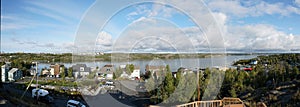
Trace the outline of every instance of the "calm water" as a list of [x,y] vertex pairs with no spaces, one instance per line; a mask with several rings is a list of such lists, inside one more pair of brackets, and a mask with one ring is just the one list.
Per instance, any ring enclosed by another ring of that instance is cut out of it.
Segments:
[[[204,68],[218,66],[225,66],[230,67],[231,64],[235,61],[243,59],[249,59],[254,58],[258,55],[232,55],[230,56],[215,56],[211,58],[191,58],[175,59],[163,60],[159,59],[147,60],[137,60],[126,62],[116,62],[104,61],[90,62],[86,62],[66,63],[62,63],[67,67],[71,67],[72,65],[79,64],[85,64],[89,67],[96,67],[98,66],[100,68],[107,64],[112,64],[117,66],[125,64],[130,64],[139,65],[143,73],[145,71],[145,67],[147,64],[152,65],[169,65],[172,71],[178,71],[176,70],[180,67],[190,68],[188,69]],[[40,64],[39,65],[39,69],[46,68],[44,67],[49,68],[50,64],[42,63]]]

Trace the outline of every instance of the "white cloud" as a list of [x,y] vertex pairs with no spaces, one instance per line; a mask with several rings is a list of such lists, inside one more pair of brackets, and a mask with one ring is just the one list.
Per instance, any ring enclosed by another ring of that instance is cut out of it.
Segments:
[[48,17],[61,22],[66,23],[70,23],[72,22],[65,17],[54,13],[53,13],[46,10],[39,9],[30,7],[24,7],[24,9],[30,12],[41,15]]
[[[282,3],[273,3],[273,4],[262,1],[258,2],[248,3],[244,3],[247,1],[242,1],[238,0],[234,1],[214,0],[208,2],[208,7],[214,11],[216,11],[223,12],[227,14],[236,16],[240,17],[255,16],[260,16],[266,14],[272,15],[273,14],[279,14],[285,16],[289,15],[293,13],[298,14],[300,14],[300,9],[292,6],[290,5],[286,5]],[[250,4],[248,5],[242,5],[242,3],[246,4]]]
[[[81,2],[77,3],[76,3],[65,1],[48,2],[43,0],[38,0],[40,1],[25,1],[29,4],[34,6],[30,6],[32,7],[39,8],[37,9],[43,10],[47,10],[47,12],[51,12],[55,13],[60,16],[63,16],[69,18],[73,18],[80,19],[81,16],[84,11],[85,10],[80,9],[79,6],[83,6],[83,5],[79,3]],[[45,3],[46,2],[48,3]]]
[[37,23],[33,23],[35,22],[26,18],[28,17],[24,17],[20,18],[22,17],[18,15],[7,14],[5,15],[1,15],[1,31],[8,30],[15,30],[27,28],[31,28],[32,27],[37,26]]
[[[223,34],[225,40],[224,44],[218,33],[216,33],[216,26],[206,26],[206,29],[200,29],[196,27],[190,27],[179,29],[166,22],[149,18],[148,16],[157,15],[161,10],[160,8],[156,9],[152,8],[157,11],[152,11],[144,6],[138,7],[137,11],[127,14],[131,17],[135,17],[140,15],[146,17],[141,17],[134,21],[132,25],[129,26],[117,40],[111,40],[116,42],[112,45],[103,45],[102,49],[111,49],[111,46],[116,51],[149,51],[155,52],[160,51],[170,51],[183,50],[187,51],[192,50],[201,51],[201,49],[208,49],[210,47],[225,45],[227,49],[256,50],[287,50],[297,48],[299,48],[299,36],[294,36],[278,30],[275,26],[264,24],[243,25],[241,26],[227,24],[229,14],[243,17],[248,16],[258,16],[266,14],[273,14],[288,15],[294,13],[299,14],[299,9],[292,6],[287,6],[280,3],[271,4],[266,2],[250,3],[242,6],[239,1],[211,1],[208,7],[215,7],[212,9],[218,10],[218,12],[204,13],[200,9],[190,8],[187,10],[190,14],[194,14],[200,18],[202,25],[210,25],[212,21],[206,17],[202,17],[211,14],[214,16],[215,20]],[[184,2],[180,2],[182,7],[195,7],[195,4],[189,4]],[[104,44],[105,40],[102,40]]]
[[233,26],[228,29],[228,32],[225,37],[226,39],[227,48],[234,49],[234,48],[238,49],[251,50],[289,50],[295,47],[292,46],[296,46],[300,44],[295,41],[300,41],[294,35],[290,35],[278,30],[274,27],[270,25],[258,24],[254,25],[238,26]]
[[172,15],[177,13],[179,13],[175,11],[174,8],[172,8],[162,4],[155,3],[150,5],[149,4],[139,5],[138,4],[135,8],[135,11],[131,12],[127,14],[127,18],[128,20],[132,20],[141,16],[146,17],[158,17],[156,16],[167,18],[172,17]]
[[108,33],[104,31],[103,31],[98,34],[98,38],[96,42],[96,45],[109,46],[113,45],[112,44],[112,38],[111,34]]
[[212,13],[214,16],[218,24],[220,29],[223,33],[225,43],[219,43],[222,41],[207,41],[207,37],[213,38],[218,37],[210,27],[205,32],[205,36],[198,27],[190,27],[179,29],[159,20],[152,19],[143,17],[139,19],[136,23],[132,25],[121,35],[113,46],[117,50],[130,51],[134,50],[139,51],[150,51],[154,52],[161,51],[188,51],[192,50],[199,51],[208,50],[216,44],[225,44],[226,48],[230,50],[236,49],[245,51],[258,50],[284,50],[288,51],[291,49],[296,49],[300,47],[300,37],[280,31],[274,26],[265,24],[258,24],[238,26],[236,25],[227,25],[228,17],[223,13]]
[[298,6],[299,8],[300,6],[300,0],[295,0],[295,2]]

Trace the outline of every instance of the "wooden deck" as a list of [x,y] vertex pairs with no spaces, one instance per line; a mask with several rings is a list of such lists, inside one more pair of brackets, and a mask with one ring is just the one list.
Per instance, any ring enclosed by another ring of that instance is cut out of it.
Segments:
[[[243,101],[238,98],[232,98],[226,97],[221,100],[217,100],[201,101],[197,101],[183,104],[177,105],[174,106],[177,107],[245,107],[244,103],[243,102]],[[150,105],[150,107],[159,107],[161,106],[157,106],[153,105],[155,106]]]

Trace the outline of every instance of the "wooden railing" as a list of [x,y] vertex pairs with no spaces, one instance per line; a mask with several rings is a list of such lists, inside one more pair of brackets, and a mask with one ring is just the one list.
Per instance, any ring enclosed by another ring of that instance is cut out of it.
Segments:
[[[243,102],[243,101],[238,98],[232,98],[226,97],[221,100],[217,100],[203,101],[197,101],[183,104],[177,105],[174,106],[177,107],[245,107],[244,103]],[[150,105],[150,107],[159,107],[161,106]]]
[[178,105],[175,106],[177,107],[221,107],[222,103],[222,100],[211,100],[209,101],[197,101],[189,103]]

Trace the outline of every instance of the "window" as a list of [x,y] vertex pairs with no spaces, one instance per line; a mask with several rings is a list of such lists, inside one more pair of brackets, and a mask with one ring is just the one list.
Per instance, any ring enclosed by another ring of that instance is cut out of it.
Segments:
[[80,67],[80,71],[84,71],[84,67]]

